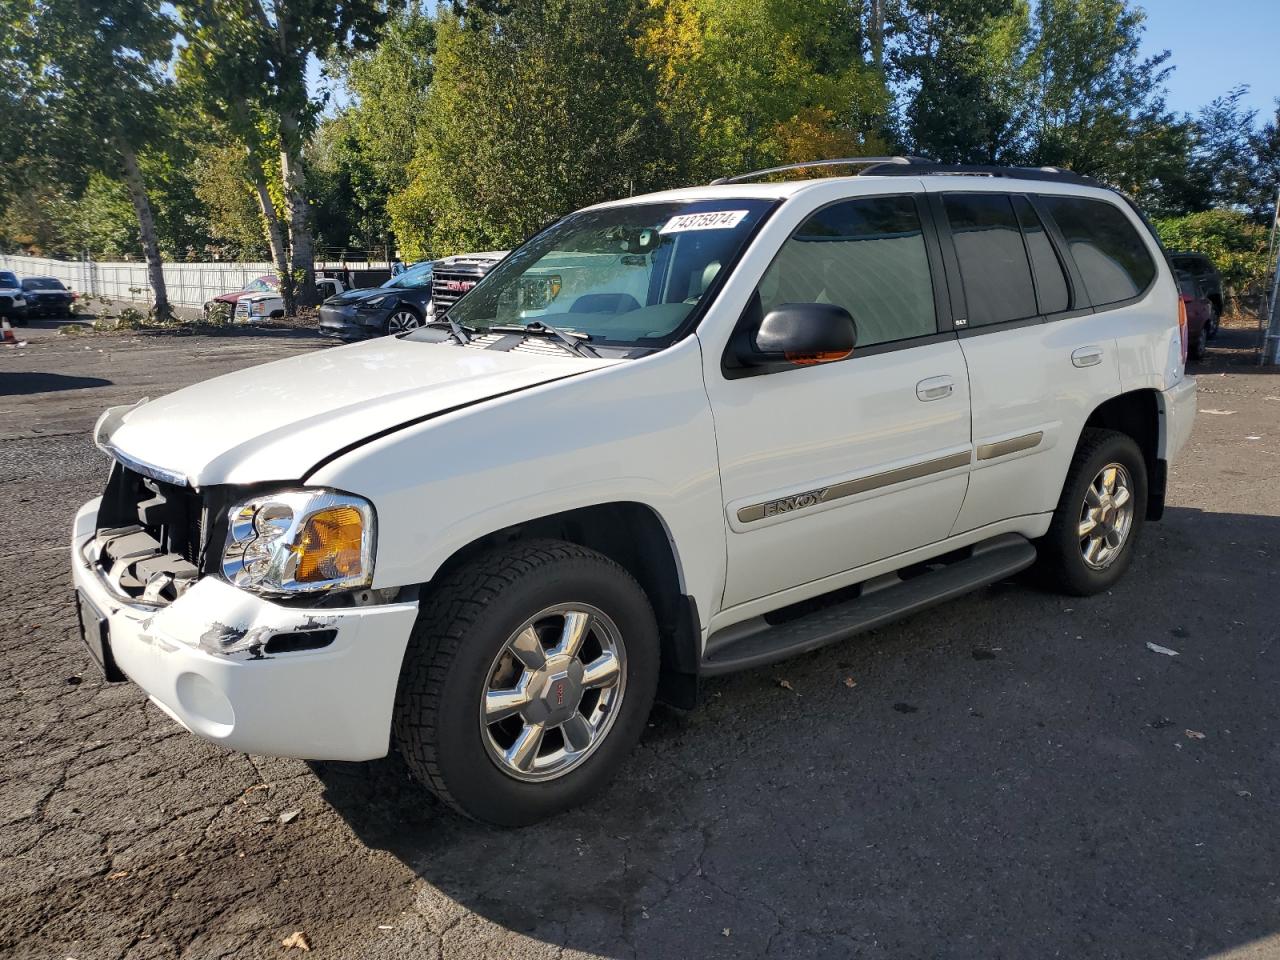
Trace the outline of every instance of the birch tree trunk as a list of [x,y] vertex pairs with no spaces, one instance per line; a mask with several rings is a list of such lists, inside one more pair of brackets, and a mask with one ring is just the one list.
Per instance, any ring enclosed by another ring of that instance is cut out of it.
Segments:
[[136,212],[140,229],[140,236],[148,269],[148,278],[153,298],[152,314],[155,319],[161,321],[169,320],[171,313],[153,216],[143,177],[137,161],[136,152],[130,143],[117,137],[116,146],[121,158],[125,182]]
[[303,167],[301,157],[301,136],[296,114],[291,110],[283,109],[280,116],[281,126],[281,169],[290,228],[292,277],[296,285],[296,302],[301,306],[315,306],[319,300],[315,282],[313,237],[311,231],[310,214],[306,198]]
[[869,29],[872,60],[877,68],[883,70],[884,66],[884,28],[885,12],[884,8],[885,0],[870,0],[869,19]]
[[246,145],[247,164],[261,213],[265,222],[272,259],[280,283],[285,315],[293,316],[295,304],[293,285],[285,282],[290,273],[289,251],[283,226],[274,202],[270,194],[265,173],[260,160],[252,145]]

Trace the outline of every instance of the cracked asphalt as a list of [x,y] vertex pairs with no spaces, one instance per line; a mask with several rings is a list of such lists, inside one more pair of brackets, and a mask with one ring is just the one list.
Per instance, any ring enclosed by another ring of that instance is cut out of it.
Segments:
[[66,537],[76,507],[99,492],[107,466],[87,437],[101,408],[322,344],[300,333],[67,338],[33,334],[26,348],[0,348],[0,739],[0,956],[19,958],[248,958],[302,955],[280,942],[301,930],[317,958],[748,957],[1280,957],[1280,617],[1280,376],[1250,365],[1253,330],[1227,328],[1199,373],[1201,413],[1189,448],[1173,467],[1167,519],[1146,528],[1133,569],[1114,593],[1087,600],[1062,598],[1013,581],[791,662],[705,683],[705,704],[689,714],[658,707],[642,744],[616,783],[593,804],[535,828],[501,832],[456,819],[414,786],[399,760],[320,764],[229,754],[182,731],[130,685],[104,685],[80,644],[70,597]]

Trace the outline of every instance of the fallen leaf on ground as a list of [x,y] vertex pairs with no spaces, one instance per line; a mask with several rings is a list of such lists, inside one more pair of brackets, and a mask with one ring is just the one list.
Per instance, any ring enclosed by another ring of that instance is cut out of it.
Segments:
[[846,676],[843,680],[844,685],[848,688],[853,689],[856,685],[856,681],[850,676]]
[[777,682],[780,687],[784,689],[794,691],[794,686],[789,680],[785,679],[778,679]]
[[1214,415],[1232,415],[1236,413],[1236,411],[1228,410],[1206,409],[1201,409],[1199,412],[1203,414]]
[[1149,650],[1156,653],[1172,657],[1180,655],[1178,651],[1147,641],[1146,645]]
[[123,870],[112,873],[108,876],[107,880],[116,880],[121,879],[127,876],[129,872]]
[[911,713],[918,712],[919,708],[917,706],[903,702],[898,702],[893,705],[893,709],[898,712],[906,714]]
[[1202,740],[1206,739],[1206,734],[1202,732],[1191,729],[1185,729],[1185,735],[1189,738],[1197,740]]
[[279,815],[278,819],[281,824],[288,824],[297,818],[302,811],[298,808],[293,810],[285,811]]
[[311,948],[310,942],[304,932],[300,931],[295,931],[281,941],[282,948],[291,949],[298,949],[304,952],[310,952]]
[[726,927],[722,931],[722,936],[729,937],[731,933],[731,929]]

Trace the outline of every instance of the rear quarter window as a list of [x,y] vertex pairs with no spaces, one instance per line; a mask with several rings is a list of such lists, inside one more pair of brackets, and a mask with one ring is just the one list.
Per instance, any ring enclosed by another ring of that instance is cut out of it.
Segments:
[[1057,224],[1078,267],[1087,292],[1094,306],[1104,306],[1128,300],[1143,293],[1155,279],[1157,267],[1137,229],[1121,210],[1109,202],[1087,198],[1048,195],[1041,198]]

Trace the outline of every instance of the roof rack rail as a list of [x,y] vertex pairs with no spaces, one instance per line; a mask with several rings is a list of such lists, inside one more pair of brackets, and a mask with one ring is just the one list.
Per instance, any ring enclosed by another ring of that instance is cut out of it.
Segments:
[[743,182],[772,174],[815,167],[871,165],[869,166],[904,166],[918,164],[932,164],[936,162],[926,158],[907,156],[883,156],[881,157],[858,157],[825,159],[795,163],[753,171],[729,177],[723,177],[712,181],[710,185],[718,185]]
[[1005,178],[1070,183],[1109,189],[1105,184],[1093,178],[1062,168],[1049,166],[1029,167],[960,164],[946,164],[912,157],[906,166],[897,162],[868,166],[860,171],[858,175],[883,176],[963,176]]

